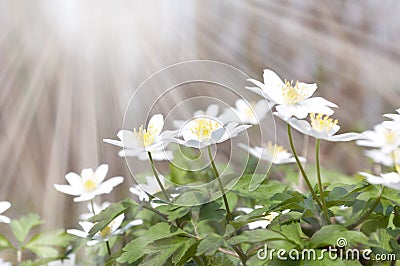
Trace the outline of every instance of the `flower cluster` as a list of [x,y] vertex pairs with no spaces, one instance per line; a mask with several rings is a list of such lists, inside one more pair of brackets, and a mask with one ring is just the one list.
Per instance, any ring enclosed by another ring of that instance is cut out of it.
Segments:
[[400,114],[400,109],[396,109],[397,114],[385,114],[382,116],[392,119],[391,121],[384,121],[374,126],[373,130],[368,130],[363,133],[366,139],[357,141],[357,144],[361,146],[373,148],[365,151],[365,155],[370,158],[371,158],[374,163],[380,165],[394,169],[394,171],[386,173],[376,173],[377,175],[361,172],[359,173],[363,176],[366,177],[368,182],[372,184],[380,184],[395,189],[400,190]]

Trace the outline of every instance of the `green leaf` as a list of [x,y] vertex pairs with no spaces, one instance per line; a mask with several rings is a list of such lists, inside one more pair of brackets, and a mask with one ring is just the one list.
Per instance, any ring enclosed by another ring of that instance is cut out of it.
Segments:
[[347,242],[347,246],[351,246],[358,243],[363,244],[369,244],[367,236],[361,232],[355,231],[350,231],[341,225],[329,225],[323,227],[312,236],[310,240],[310,247],[315,248],[338,244],[339,239],[343,239]]
[[235,236],[228,240],[228,244],[232,245],[236,245],[244,243],[261,243],[265,241],[280,240],[287,240],[285,237],[278,233],[274,231],[267,229],[254,229],[256,230],[246,231],[241,234],[242,235]]
[[253,174],[252,179],[251,177],[250,183],[248,189],[251,192],[255,190],[269,177],[270,169],[270,167],[267,172],[264,174]]
[[204,254],[208,256],[211,256],[215,254],[215,253],[218,249],[220,247],[224,244],[224,240],[221,236],[214,233],[212,233],[208,235],[203,239],[201,241],[197,248],[197,251],[196,255],[199,256]]
[[6,237],[1,234],[0,235],[0,251],[6,249],[10,248],[13,249],[15,248],[13,246]]
[[167,205],[163,205],[156,208],[157,210],[166,215],[167,215],[169,223],[185,216],[191,211],[191,207],[182,206],[178,206],[172,205],[173,206]]
[[220,209],[221,205],[221,203],[217,202],[211,202],[204,205],[200,207],[199,221],[220,221],[224,219],[225,219],[225,215],[226,211],[222,209]]
[[377,231],[378,228],[386,228],[388,225],[390,216],[374,215],[370,217],[372,218],[371,219],[363,223],[360,229],[360,231],[367,235],[371,234],[373,232]]
[[30,250],[36,254],[41,257],[55,257],[59,255],[58,248],[63,247],[67,247],[74,238],[68,234],[63,230],[54,230],[56,231],[51,231],[38,234],[31,238],[23,247]]
[[90,218],[89,221],[95,223],[95,225],[91,228],[89,232],[88,237],[91,238],[98,232],[102,230],[104,228],[119,215],[123,213],[125,209],[122,203],[116,203],[111,205],[98,214]]
[[186,235],[188,234],[184,231],[167,223],[162,222],[155,225],[148,229],[143,236],[133,240],[124,247],[122,255],[117,259],[118,262],[123,263],[132,263],[140,259],[146,254],[148,254],[150,250],[146,249],[147,245],[157,240],[169,237],[181,235]]
[[10,224],[11,229],[15,237],[21,245],[31,230],[33,228],[37,226],[42,224],[43,222],[38,214],[29,214],[25,216],[24,216],[19,219],[15,220],[12,220]]

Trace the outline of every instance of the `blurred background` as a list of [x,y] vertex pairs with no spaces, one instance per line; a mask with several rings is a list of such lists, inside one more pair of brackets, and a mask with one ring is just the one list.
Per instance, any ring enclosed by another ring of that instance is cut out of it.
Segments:
[[[125,109],[133,92],[150,75],[172,64],[192,59],[208,59],[224,62],[240,69],[255,79],[262,80],[263,68],[271,68],[283,78],[318,83],[319,89],[316,94],[338,104],[339,108],[334,116],[339,119],[343,131],[363,131],[383,120],[382,114],[392,112],[399,107],[400,71],[400,26],[398,13],[400,2],[395,0],[330,1],[290,0],[263,1],[259,0],[239,1],[144,1],[14,0],[0,1],[0,200],[10,200],[14,206],[5,213],[12,218],[35,211],[46,219],[46,227],[77,227],[76,218],[86,208],[85,204],[74,204],[72,198],[56,191],[52,185],[65,183],[64,175],[70,171],[79,172],[86,167],[95,168],[102,163],[110,164],[109,177],[119,175],[126,177],[126,182],[103,199],[118,200],[128,196],[128,189],[133,183],[123,158],[117,156],[117,148],[102,142],[102,138],[114,138],[121,127]],[[337,144],[323,143],[323,166],[351,175],[370,166],[355,144]],[[166,88],[153,87],[148,93],[158,95]],[[281,133],[281,143],[287,147],[287,136]],[[300,149],[303,139],[297,136]]]

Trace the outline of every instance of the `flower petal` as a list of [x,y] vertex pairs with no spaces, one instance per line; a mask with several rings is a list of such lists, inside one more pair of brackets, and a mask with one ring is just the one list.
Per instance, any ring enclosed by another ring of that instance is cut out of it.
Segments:
[[73,187],[78,187],[82,186],[82,180],[81,176],[73,172],[71,172],[67,174],[66,173],[65,178],[69,184]]
[[96,170],[94,174],[96,176],[98,184],[99,183],[101,183],[103,181],[107,174],[109,169],[109,166],[107,164],[103,164],[99,166]]
[[73,199],[75,203],[76,202],[80,202],[90,200],[94,198],[95,198],[96,194],[92,193],[84,193],[80,195],[80,196]]
[[159,135],[161,132],[164,125],[164,119],[162,114],[157,114],[152,116],[148,124],[148,129],[151,128],[153,129],[156,135]]
[[11,207],[11,203],[7,201],[1,201],[0,204],[0,213],[2,213]]
[[70,229],[66,230],[68,234],[74,235],[82,238],[86,238],[88,234],[85,232],[80,230],[74,229]]
[[72,195],[80,195],[82,192],[82,188],[77,187],[73,187],[69,185],[59,185],[55,184],[54,186],[57,191],[67,194]]
[[289,125],[298,131],[309,136],[312,131],[312,128],[308,121],[303,120],[299,120],[293,118],[288,120]]
[[11,221],[9,217],[2,215],[0,215],[0,223],[5,223],[9,224]]
[[331,137],[326,138],[326,140],[337,142],[342,141],[351,141],[361,139],[364,137],[362,135],[358,133],[354,133],[350,132],[351,133],[345,133],[337,135],[329,136]]
[[116,186],[122,183],[124,179],[123,177],[117,176],[119,177],[115,177],[111,178],[104,182],[98,185],[98,187],[96,190],[96,194],[98,195],[103,194],[107,194],[111,192],[115,186]]
[[123,214],[118,215],[115,219],[114,217],[114,219],[110,224],[111,229],[111,233],[114,233],[121,225],[125,217],[125,215]]
[[218,114],[219,108],[220,107],[216,104],[211,104],[206,110],[205,114],[207,117],[216,118]]

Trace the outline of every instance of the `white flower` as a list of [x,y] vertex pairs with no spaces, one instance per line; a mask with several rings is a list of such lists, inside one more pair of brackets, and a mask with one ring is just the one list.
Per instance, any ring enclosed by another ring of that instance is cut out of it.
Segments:
[[[94,235],[92,239],[87,242],[87,246],[92,246],[97,244],[100,242],[109,240],[113,236],[115,236],[124,233],[128,229],[133,226],[142,224],[144,222],[141,220],[134,220],[124,227],[120,228],[121,225],[125,217],[123,213],[113,220],[104,228],[99,232]],[[71,229],[67,229],[67,233],[83,238],[87,238],[89,234],[90,229],[94,226],[94,223],[82,221],[79,223],[83,230]]]
[[321,97],[316,97],[310,98],[317,89],[317,84],[309,84],[296,81],[295,83],[287,81],[283,82],[277,74],[271,70],[265,69],[263,74],[264,84],[254,79],[248,79],[260,88],[249,87],[247,88],[273,102],[277,104],[276,109],[281,116],[288,118],[294,116],[300,119],[306,118],[309,113],[319,113],[331,115],[335,112],[330,107],[337,107],[337,105]]
[[66,259],[62,260],[53,261],[48,263],[48,266],[75,266],[76,260],[76,254],[70,254]]
[[54,185],[57,190],[63,193],[71,195],[80,196],[73,199],[75,202],[91,200],[97,195],[106,194],[110,193],[114,187],[122,183],[123,181],[123,177],[115,177],[111,178],[104,182],[103,181],[105,178],[108,171],[108,164],[101,164],[94,172],[91,168],[83,169],[81,175],[71,172],[66,175],[65,178],[70,185]]
[[198,117],[193,119],[184,125],[180,133],[183,138],[183,140],[175,138],[173,141],[186,146],[200,149],[208,146],[212,144],[221,143],[231,138],[237,136],[241,132],[252,126],[250,125],[240,125],[236,122],[232,122],[225,126],[224,127],[223,123],[214,119],[206,117]]
[[360,140],[356,142],[357,145],[382,149],[384,152],[389,153],[399,147],[400,143],[400,132],[396,130],[387,129],[381,124],[375,125],[373,130],[367,130],[362,133],[366,139]]
[[93,203],[94,215],[93,212],[91,203],[89,203],[87,204],[87,208],[89,212],[88,213],[84,213],[80,215],[80,220],[87,220],[96,214],[98,214],[105,209],[110,206],[111,203],[107,201],[105,201],[100,205],[94,202]]
[[[11,207],[11,203],[7,201],[0,201],[0,214],[1,214],[7,210]],[[8,216],[0,215],[0,223],[9,223],[11,222],[10,218],[6,217]]]
[[[221,118],[223,116],[218,116],[219,108],[220,107],[216,104],[210,104],[205,111],[201,110],[198,110],[193,113],[193,117],[209,117],[216,118],[216,120],[222,121]],[[176,128],[180,128],[181,127],[185,124],[185,120],[174,120],[173,123]]]
[[261,120],[263,120],[266,116],[273,104],[269,103],[264,99],[257,102],[248,102],[242,99],[238,99],[235,103],[236,108],[229,108],[224,111],[222,118],[225,121],[233,121],[245,124],[249,123],[255,125],[259,124]]
[[334,120],[327,115],[319,114],[315,115],[314,113],[310,113],[310,119],[311,123],[304,120],[300,120],[293,118],[287,119],[290,126],[304,134],[311,136],[317,139],[321,139],[335,142],[342,141],[350,141],[358,139],[363,139],[363,136],[360,134],[351,132],[337,135],[334,134],[339,131],[340,127],[338,124],[338,120]]
[[389,118],[393,120],[394,121],[385,121],[382,123],[384,127],[388,128],[386,129],[396,130],[400,130],[400,108],[395,111],[399,114],[385,114],[382,116]]
[[[238,146],[242,148],[254,156],[262,160],[264,160],[270,162],[274,164],[281,164],[292,163],[296,162],[296,161],[292,154],[288,152],[283,147],[278,145],[274,145],[270,142],[268,142],[266,146],[262,147],[254,146],[256,147],[251,147],[245,144],[241,143],[240,142]],[[299,157],[300,161],[304,162],[306,161],[304,157]]]
[[398,190],[400,190],[400,176],[397,172],[392,172],[379,175],[381,176],[376,176],[368,173],[362,172],[359,174],[365,177],[366,177],[368,182],[372,184],[379,184]]
[[0,260],[0,266],[11,266],[14,265],[10,262],[5,262],[1,257]]
[[[278,212],[271,212],[269,213],[263,217],[260,218],[260,220],[252,222],[251,222],[247,224],[250,230],[252,230],[258,228],[264,228],[264,229],[269,225],[270,225],[273,220],[281,214]],[[240,211],[245,213],[248,214],[255,210],[256,209],[262,208],[264,206],[256,205],[254,209],[253,208],[241,207],[237,208],[237,211]],[[290,210],[288,209],[283,211],[282,210],[282,214],[285,214],[289,212]]]
[[[170,161],[173,160],[173,152],[170,150],[166,150],[163,146],[159,146],[157,147],[153,147],[155,148],[151,151],[152,159],[156,161],[161,161],[166,160]],[[123,149],[118,152],[119,157],[136,157],[140,160],[149,160],[148,154],[144,152],[138,152],[137,150]]]
[[[147,152],[152,152],[159,153],[169,141],[169,139],[176,136],[177,132],[173,131],[166,131],[162,133],[162,129],[164,125],[164,119],[162,114],[157,114],[152,116],[146,129],[142,126],[132,132],[127,130],[120,130],[117,135],[120,140],[105,139],[102,141],[124,148],[125,151],[120,152],[118,155],[137,156],[141,159],[145,158]],[[157,156],[157,158],[168,158],[168,156],[163,157]]]
[[381,149],[371,149],[373,150],[368,150],[364,151],[364,155],[365,155],[370,158],[371,158],[374,163],[381,164],[390,167],[395,165],[395,161],[398,165],[400,162],[400,150],[396,150],[392,152],[388,153],[388,152]]

